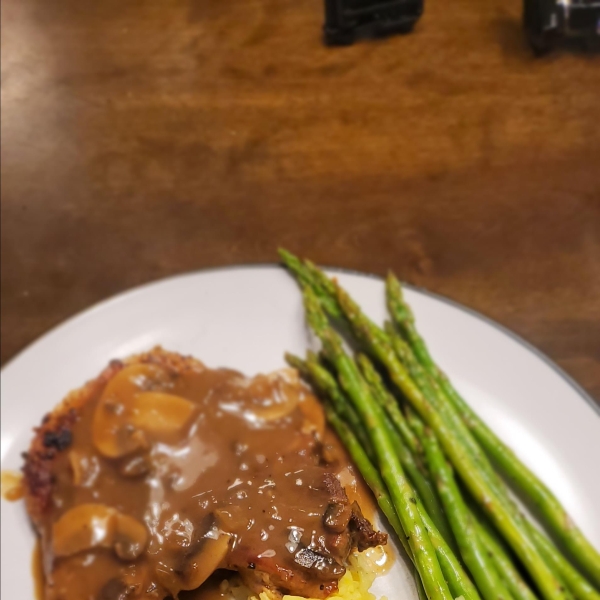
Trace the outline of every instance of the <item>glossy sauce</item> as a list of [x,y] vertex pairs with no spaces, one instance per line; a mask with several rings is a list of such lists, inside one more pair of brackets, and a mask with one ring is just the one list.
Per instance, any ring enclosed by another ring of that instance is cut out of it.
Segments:
[[[125,367],[99,395],[86,404],[72,430],[72,445],[53,462],[53,504],[40,526],[44,560],[45,600],[112,599],[129,586],[135,592],[126,598],[165,598],[196,587],[209,575],[201,573],[207,564],[238,570],[248,584],[256,572],[268,571],[276,561],[278,578],[296,572],[307,548],[334,559],[311,566],[311,575],[321,582],[321,596],[332,590],[344,572],[335,550],[342,538],[323,527],[323,517],[331,497],[323,482],[325,473],[338,471],[352,501],[357,497],[369,516],[375,513],[374,502],[354,473],[336,438],[325,431],[323,414],[318,403],[298,381],[294,370],[248,379],[233,371],[198,368],[175,374],[153,364]],[[182,599],[209,600],[223,598],[223,590],[213,575],[199,591],[182,593]]]
[[31,568],[34,584],[34,594],[35,600],[43,600],[44,598],[45,578],[43,566],[42,552],[39,540],[35,544],[34,550],[32,555]]
[[389,546],[375,546],[377,547],[370,548],[364,551],[365,558],[368,560],[370,572],[377,577],[384,575],[390,571],[395,561],[395,556],[391,551]]

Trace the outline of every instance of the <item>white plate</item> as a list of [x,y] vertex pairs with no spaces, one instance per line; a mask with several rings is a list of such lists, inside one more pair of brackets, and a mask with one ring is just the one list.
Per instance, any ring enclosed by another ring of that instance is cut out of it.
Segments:
[[[211,366],[227,366],[252,374],[282,368],[284,350],[303,353],[309,341],[299,292],[292,278],[281,268],[274,266],[232,268],[196,273],[147,285],[102,303],[53,330],[20,354],[2,371],[1,394],[1,469],[18,469],[21,464],[20,453],[28,448],[32,427],[70,391],[98,373],[111,358],[124,357],[159,344],[170,350],[192,354]],[[600,547],[600,478],[595,475],[600,454],[600,419],[592,401],[554,365],[509,332],[471,312],[420,291],[408,290],[406,294],[435,357],[453,380],[459,390],[505,441],[550,485],[595,545]],[[25,600],[33,597],[30,567],[34,538],[21,503],[1,502],[1,598]],[[381,322],[385,317],[382,280],[364,275],[335,271],[340,281],[374,320]],[[393,598],[410,598],[415,593],[410,572],[400,560],[390,573],[376,582],[373,592]]]

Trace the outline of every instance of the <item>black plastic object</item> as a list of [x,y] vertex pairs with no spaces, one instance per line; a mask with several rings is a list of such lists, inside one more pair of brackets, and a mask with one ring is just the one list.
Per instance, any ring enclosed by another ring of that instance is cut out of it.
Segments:
[[584,41],[586,46],[596,49],[600,40],[600,0],[524,0],[524,26],[530,43],[534,51],[539,54],[546,53],[566,40],[575,39],[580,39]]
[[325,0],[325,14],[324,37],[325,43],[329,45],[348,45],[353,43],[358,39],[385,36],[396,33],[406,33],[410,31],[420,17],[423,11],[424,0]]

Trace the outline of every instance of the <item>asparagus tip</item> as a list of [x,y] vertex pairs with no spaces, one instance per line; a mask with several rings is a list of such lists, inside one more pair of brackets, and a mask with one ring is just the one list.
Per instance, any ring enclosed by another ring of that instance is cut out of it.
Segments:
[[295,368],[299,364],[303,363],[302,359],[296,355],[292,354],[293,353],[285,352],[284,357],[285,361],[291,366]]
[[318,335],[328,328],[328,321],[317,296],[313,290],[307,285],[303,290],[304,303],[308,322]]
[[386,281],[389,285],[395,285],[399,283],[398,279],[392,270],[389,270],[387,274]]
[[389,270],[387,275],[386,282],[388,285],[394,288],[401,289],[401,285],[400,281],[393,271]]
[[288,265],[289,263],[301,260],[295,255],[286,249],[280,246],[277,251],[280,258],[284,264]]

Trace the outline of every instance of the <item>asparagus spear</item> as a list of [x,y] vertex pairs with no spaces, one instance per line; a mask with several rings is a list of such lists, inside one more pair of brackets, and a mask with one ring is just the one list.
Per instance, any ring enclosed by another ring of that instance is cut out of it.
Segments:
[[413,565],[413,570],[415,581],[416,589],[419,600],[428,600],[427,596],[425,592],[424,588],[417,569]]
[[[599,600],[598,595],[584,577],[568,564],[562,555],[546,537],[532,526],[521,516],[513,501],[508,495],[502,481],[498,479],[489,462],[480,460],[482,474],[504,499],[505,504],[515,517],[522,521],[522,525],[529,534],[542,558],[553,570],[558,580],[564,580],[566,586],[577,599],[586,600],[594,599]],[[418,382],[421,390],[427,398],[432,398],[443,404],[446,400],[437,382],[427,375],[422,366],[417,360],[411,347],[388,327],[388,334],[390,341],[398,356],[408,368],[413,379]],[[469,442],[470,447],[479,450],[476,440],[466,438],[465,441]],[[554,557],[553,561],[548,560],[549,552]],[[562,571],[568,572],[568,577],[564,577]],[[554,567],[558,564],[562,566],[562,570]]]
[[[342,309],[337,298],[337,287],[334,281],[329,278],[322,270],[309,260],[302,260],[297,257],[285,249],[279,248],[279,254],[283,263],[291,272],[295,277],[303,290],[308,287],[318,297],[323,309],[332,318],[338,320],[344,320],[346,315]],[[363,315],[370,325],[372,334],[378,337],[381,342],[386,343],[386,335],[383,330],[365,316]]]
[[[378,471],[370,461],[359,441],[349,425],[342,420],[333,405],[325,403],[324,408],[328,420],[335,429],[365,481],[375,496],[379,506],[397,535],[410,559],[414,561],[414,557],[384,483],[381,478]],[[421,501],[417,498],[417,507],[436,554],[444,576],[455,599],[462,595],[465,600],[480,600],[479,594],[459,561],[427,513]],[[417,576],[417,585],[421,585],[420,576]]]
[[301,375],[310,381],[325,397],[329,399],[341,417],[349,423],[371,461],[375,459],[374,451],[368,436],[358,414],[350,402],[348,402],[333,376],[328,370],[319,363],[317,358],[314,354],[309,353],[306,361],[286,352],[285,358],[288,363],[299,371]]
[[454,600],[443,575],[433,547],[417,508],[415,496],[395,453],[393,445],[381,423],[382,411],[373,399],[353,360],[348,357],[343,350],[340,337],[329,327],[327,319],[320,306],[318,298],[310,288],[305,288],[304,293],[306,310],[309,323],[322,342],[326,354],[336,368],[341,385],[362,417],[377,455],[383,479],[386,485],[412,552],[422,581],[429,600]]
[[488,463],[483,453],[476,454],[470,445],[463,440],[471,435],[460,419],[448,411],[439,412],[421,392],[398,359],[389,343],[384,343],[379,335],[374,334],[371,329],[369,320],[365,318],[360,309],[342,289],[338,287],[337,292],[338,301],[357,336],[375,357],[385,365],[393,382],[411,403],[424,420],[435,432],[452,462],[473,495],[485,509],[488,515],[505,537],[526,567],[547,600],[563,600],[571,597],[545,562],[539,555],[529,533],[522,526],[523,521],[510,507],[488,478],[488,472],[482,471],[481,464]]
[[447,514],[463,558],[485,600],[508,600],[514,598],[502,581],[494,564],[490,558],[478,534],[475,521],[463,499],[451,469],[447,463],[435,437],[430,430],[426,430],[424,438],[424,448],[431,473],[435,480],[439,494]]
[[411,405],[406,405],[406,413],[407,421],[411,429],[419,440],[422,446],[425,431],[425,427],[422,421]]
[[334,318],[341,318],[343,315],[341,310],[334,295],[327,291],[327,282],[329,281],[311,262],[311,268],[303,261],[285,249],[281,248],[277,251],[283,263],[287,267],[297,280],[301,288],[310,287],[322,303],[323,307],[330,316]]
[[411,452],[407,449],[387,415],[382,410],[381,419],[382,425],[385,429],[392,443],[397,456],[412,485],[417,493],[418,500],[423,504],[426,511],[442,536],[455,553],[458,552],[451,529],[446,518],[446,516],[436,494],[434,487],[427,478],[423,474],[417,465]]
[[484,449],[529,501],[538,511],[546,524],[567,549],[576,562],[592,577],[596,584],[600,587],[600,554],[590,543],[549,488],[526,466],[522,463],[514,452],[496,436],[490,428],[484,423],[455,389],[433,360],[424,340],[417,331],[413,314],[409,306],[405,303],[399,281],[391,273],[386,280],[387,304],[395,322],[404,334],[416,356],[425,369],[435,378],[449,402],[453,405]]
[[[416,387],[406,372],[393,356],[394,352],[389,348],[389,341],[384,332],[365,316],[361,312],[358,306],[323,273],[312,263],[298,261],[295,267],[303,272],[306,280],[311,281],[311,288],[317,292],[325,309],[333,316],[340,317],[340,308],[353,328],[355,335],[365,343],[371,350],[375,349],[380,351],[378,358],[386,365],[385,355],[391,360],[392,367],[397,366],[401,368],[393,369],[392,380],[403,391],[403,385],[409,387]],[[481,454],[477,445],[468,434],[465,436],[466,448],[461,449],[465,452],[471,451],[474,455],[474,467],[478,463],[484,469],[482,475],[485,483],[502,496],[502,487],[495,478],[495,474],[486,459]],[[547,593],[551,594],[563,591],[558,579],[554,578],[542,562],[537,560],[530,543],[526,538],[523,552],[528,556],[538,574],[545,582],[541,584],[542,589],[546,588]],[[496,499],[500,502],[505,502],[515,524],[521,520],[519,513],[512,506],[508,497],[504,496]],[[455,426],[460,426],[456,419],[457,415],[445,411],[446,415]],[[334,298],[335,302],[323,302],[324,297]],[[345,296],[347,306],[343,306],[343,300],[340,295]],[[518,542],[518,526],[515,530]],[[433,409],[425,405],[426,410]],[[480,500],[486,500],[485,494]],[[360,317],[354,319],[352,315]],[[422,386],[425,380],[421,380]]]
[[[444,576],[454,598],[462,597],[466,600],[481,600],[477,590],[454,553],[428,514],[421,501],[417,496],[417,507],[422,519],[434,549]],[[397,517],[390,516],[394,509],[384,484],[374,466],[373,466],[360,443],[340,417],[336,414],[337,418],[335,422],[331,421],[347,448],[353,460],[369,486],[373,490],[384,513],[397,533]],[[400,539],[408,555],[414,560],[406,539],[402,531]],[[303,366],[301,359],[296,359],[301,362],[293,361],[293,366]],[[416,585],[423,587],[419,576]],[[348,400],[341,393],[342,402]],[[380,500],[385,495],[387,499],[383,498],[383,507]],[[333,411],[338,410],[335,404]],[[327,412],[331,416],[331,409]]]
[[455,599],[463,596],[465,600],[480,600],[480,595],[460,561],[447,542],[438,530],[423,506],[419,498],[417,498],[417,506],[421,515],[424,524],[436,553],[440,566],[450,589]]
[[531,524],[527,523],[530,533],[535,541],[540,554],[544,559],[558,574],[575,597],[582,600],[600,600],[600,593],[569,563],[548,538]]
[[299,258],[283,248],[279,248],[278,253],[284,264],[291,272],[298,281],[301,286],[311,286],[313,281],[303,263]]
[[[541,556],[551,567],[560,581],[564,581],[571,593],[577,598],[583,600],[600,600],[599,596],[583,576],[575,570],[547,538],[528,522],[524,520],[524,526],[528,528],[530,534]],[[488,550],[494,553],[494,561],[503,575],[503,579],[515,597],[524,600],[531,598],[532,594],[527,585],[521,578],[506,551],[500,552],[498,547],[491,547],[496,537],[490,540],[489,535],[492,531],[489,527],[482,532],[482,539]],[[425,375],[421,366],[415,358],[413,349],[388,329],[388,334],[398,356],[408,367],[415,380],[420,382],[422,391],[439,394],[440,390],[435,381],[431,382]],[[424,429],[423,424],[412,408],[407,406],[407,421],[419,439],[423,441]],[[508,502],[513,502],[508,498]]]
[[419,452],[419,443],[415,435],[410,428],[395,399],[387,390],[379,374],[370,360],[364,353],[357,356],[357,362],[365,379],[371,387],[374,397],[384,409],[400,434],[404,442],[413,453]]
[[[443,536],[454,549],[454,538],[433,487],[422,473],[409,450],[405,447],[393,425],[384,415],[383,424],[394,446],[395,451],[406,474],[419,495],[429,515]],[[362,423],[351,405],[347,400],[334,379],[327,370],[316,362],[316,357],[309,352],[309,359],[305,362],[291,355],[286,355],[287,361],[301,371],[312,372],[315,383],[326,396],[330,398],[338,414],[344,418],[349,413],[356,417],[351,419],[346,418],[356,435],[361,434],[361,439],[365,433]],[[361,442],[366,453],[366,446]],[[409,433],[414,436],[409,428]]]
[[508,497],[504,486],[475,439],[471,436],[460,418],[447,403],[436,381],[428,374],[417,360],[409,345],[393,329],[391,323],[387,322],[385,326],[390,345],[398,358],[421,393],[434,408],[439,411],[448,422],[454,425],[458,432],[462,432],[462,440],[466,448],[473,456],[481,468],[489,483],[500,492],[509,504]]
[[489,525],[485,519],[480,519],[476,513],[474,513],[477,533],[504,583],[516,600],[538,600],[522,577],[515,565],[503,543]]
[[[563,591],[566,598],[570,595],[560,587],[560,582],[558,578],[553,579],[545,577],[546,573],[538,568],[537,577],[539,578],[546,579],[546,583],[542,582],[540,585],[548,593],[552,594],[552,589]],[[362,325],[368,330],[370,325],[372,336],[376,338],[379,345],[385,348],[387,343],[386,341],[385,334],[376,326],[362,315],[363,316]],[[487,484],[492,486],[492,488],[496,487],[496,492],[500,495],[499,500],[502,500],[502,486],[497,486],[493,477],[494,474],[490,466],[487,473],[483,472],[482,475]],[[331,294],[327,290],[314,279],[313,280],[314,289],[317,290],[321,298],[323,298]],[[512,514],[512,518],[518,523],[522,518],[515,507],[508,501],[508,506],[506,507]],[[338,304],[329,302],[329,305],[334,307],[333,310],[327,309],[327,304],[325,301],[324,306],[333,316],[339,316]],[[470,448],[474,451],[476,462],[481,461],[481,465],[485,469],[487,460],[482,461],[477,452],[478,447],[474,444]],[[573,569],[573,573],[579,577],[579,582],[586,584],[579,587],[584,589],[587,583]],[[530,557],[530,560],[534,560],[531,554],[531,548],[526,548],[520,552],[527,552]],[[550,548],[552,548],[558,558],[562,558],[555,548],[550,543]],[[395,383],[398,385],[400,375],[396,374]],[[467,440],[467,448],[470,446],[468,438]],[[505,494],[504,501],[506,502],[508,498]],[[325,275],[321,274],[323,279],[327,279]],[[316,269],[313,264],[311,268]],[[356,333],[356,323],[354,328]],[[331,290],[331,284],[328,289]],[[536,577],[536,573],[534,572],[534,577]],[[545,541],[549,543],[546,539]]]
[[386,488],[377,470],[370,460],[354,433],[343,420],[331,404],[325,402],[323,406],[327,420],[333,427],[346,448],[365,481],[375,497],[378,504],[401,543],[408,557],[414,560],[412,553],[401,524]]

